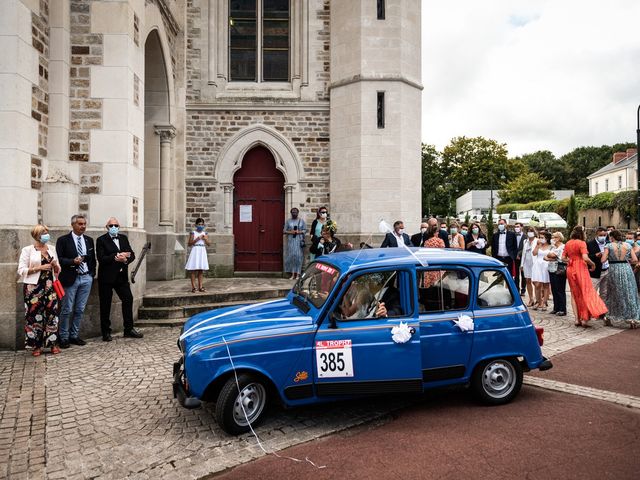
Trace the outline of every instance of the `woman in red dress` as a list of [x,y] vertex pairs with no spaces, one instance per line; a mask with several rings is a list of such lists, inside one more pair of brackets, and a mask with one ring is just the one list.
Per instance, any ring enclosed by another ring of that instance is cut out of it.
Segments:
[[572,239],[566,243],[562,260],[568,264],[567,269],[567,278],[570,288],[572,305],[575,317],[575,326],[590,327],[588,323],[591,318],[597,318],[602,316],[608,312],[607,308],[602,300],[594,289],[590,278],[589,271],[595,269],[595,265],[588,257],[584,229],[580,226],[576,226],[573,230],[570,237]]

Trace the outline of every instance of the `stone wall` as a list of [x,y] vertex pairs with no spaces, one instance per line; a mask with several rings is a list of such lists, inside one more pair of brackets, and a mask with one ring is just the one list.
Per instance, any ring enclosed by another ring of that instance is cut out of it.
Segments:
[[287,138],[295,148],[302,161],[304,170],[301,175],[307,180],[299,186],[304,194],[304,200],[295,205],[312,220],[311,212],[319,206],[329,204],[329,123],[328,112],[272,111],[223,111],[193,110],[188,112],[186,135],[187,163],[187,178],[186,182],[187,202],[186,207],[187,217],[185,227],[188,232],[192,228],[192,221],[197,217],[202,217],[209,224],[212,232],[217,231],[213,221],[215,212],[221,210],[215,201],[215,194],[220,192],[216,184],[207,182],[207,178],[215,181],[214,174],[218,157],[222,149],[235,134],[242,129],[257,123],[271,127]]

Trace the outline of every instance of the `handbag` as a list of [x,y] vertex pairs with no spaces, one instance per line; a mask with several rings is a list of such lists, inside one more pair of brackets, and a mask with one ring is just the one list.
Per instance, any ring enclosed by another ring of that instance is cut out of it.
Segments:
[[555,273],[559,276],[566,276],[566,272],[567,264],[563,262],[558,261],[557,264],[557,269]]
[[53,274],[53,287],[56,294],[59,300],[60,300],[65,296],[65,292],[60,280],[55,277],[55,274]]

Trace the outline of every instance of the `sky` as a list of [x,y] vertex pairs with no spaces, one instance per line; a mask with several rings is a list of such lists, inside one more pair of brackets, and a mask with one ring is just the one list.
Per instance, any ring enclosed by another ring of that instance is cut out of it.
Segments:
[[422,0],[422,142],[436,145],[440,152],[455,136],[483,136],[506,144],[511,156],[547,149],[559,156],[581,146],[635,142],[637,109],[640,102],[640,0]]

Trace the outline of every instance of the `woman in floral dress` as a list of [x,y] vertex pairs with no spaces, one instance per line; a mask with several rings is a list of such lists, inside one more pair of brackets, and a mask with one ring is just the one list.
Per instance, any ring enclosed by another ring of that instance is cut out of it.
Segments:
[[50,239],[48,228],[43,225],[36,225],[30,233],[34,240],[34,244],[23,248],[19,259],[18,272],[20,282],[24,284],[23,290],[25,305],[25,342],[27,347],[32,349],[32,356],[39,356],[42,352],[42,348],[50,348],[53,355],[60,352],[58,345],[58,316],[60,309],[60,301],[53,287],[54,276],[61,272],[54,246],[48,244]]
[[640,316],[640,300],[636,286],[633,272],[630,262],[637,263],[637,258],[631,246],[624,242],[621,232],[614,230],[609,234],[611,242],[607,244],[602,257],[602,262],[609,261],[609,273],[603,280],[606,284],[607,291],[606,304],[609,311],[605,319],[605,325],[619,325],[628,324],[630,328],[638,328]]

